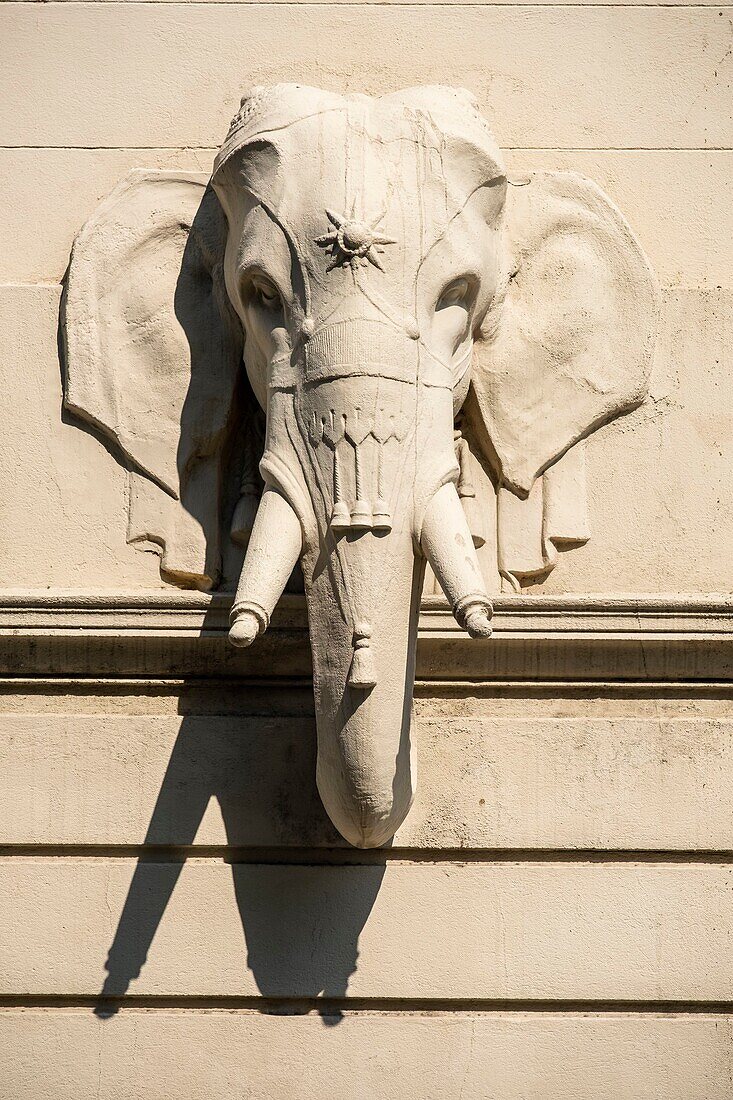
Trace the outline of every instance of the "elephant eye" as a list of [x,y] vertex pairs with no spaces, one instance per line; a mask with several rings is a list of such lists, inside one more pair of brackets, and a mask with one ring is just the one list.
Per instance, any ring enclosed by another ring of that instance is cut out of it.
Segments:
[[464,304],[468,298],[470,287],[468,279],[464,278],[459,278],[449,285],[443,292],[437,304],[436,309],[441,309],[453,305]]
[[252,280],[251,289],[251,293],[254,300],[263,308],[270,311],[276,311],[282,309],[282,301],[281,296],[275,285],[268,279],[263,276],[258,276]]

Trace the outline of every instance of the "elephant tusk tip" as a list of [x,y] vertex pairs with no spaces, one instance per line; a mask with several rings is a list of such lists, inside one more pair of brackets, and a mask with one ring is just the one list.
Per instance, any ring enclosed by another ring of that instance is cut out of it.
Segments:
[[228,637],[231,644],[238,648],[244,648],[250,646],[255,640],[260,632],[260,624],[256,616],[251,612],[243,612],[232,624],[230,628]]
[[492,634],[492,626],[491,621],[493,610],[491,602],[485,594],[474,593],[460,599],[454,604],[453,611],[454,616],[461,627],[473,638],[489,638]]
[[465,627],[468,633],[471,638],[490,638],[493,630],[489,613],[487,609],[479,607],[470,611],[467,615]]

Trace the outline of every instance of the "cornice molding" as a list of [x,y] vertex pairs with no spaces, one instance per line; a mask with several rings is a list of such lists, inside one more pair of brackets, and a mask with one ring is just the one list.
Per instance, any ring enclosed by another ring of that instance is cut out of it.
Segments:
[[[130,630],[159,631],[226,632],[234,594],[155,589],[130,592],[49,590],[0,590],[0,632],[19,629],[88,630],[110,629],[121,634]],[[733,633],[733,595],[631,595],[535,596],[506,595],[493,597],[495,633],[522,631],[598,633],[604,631],[639,633]],[[421,606],[420,633],[440,631],[462,635],[443,597],[427,597]],[[272,621],[272,630],[308,628],[304,596],[287,594],[282,597]]]
[[[471,640],[458,628],[444,600],[427,599],[421,611],[417,678],[438,681],[515,680],[699,682],[733,681],[733,597],[685,595],[653,596],[497,596],[492,639]],[[0,676],[170,677],[217,677],[278,680],[308,677],[311,671],[305,606],[302,596],[284,596],[268,631],[250,650],[234,650],[226,641],[231,595],[159,590],[128,593],[0,591]]]

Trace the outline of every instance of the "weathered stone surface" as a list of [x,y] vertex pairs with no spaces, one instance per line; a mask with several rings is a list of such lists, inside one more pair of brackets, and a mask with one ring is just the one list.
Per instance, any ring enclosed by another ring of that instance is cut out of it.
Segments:
[[730,1016],[597,1013],[414,1015],[345,1014],[341,1017],[282,1017],[221,1011],[124,1011],[112,1020],[98,1020],[88,1009],[57,1012],[0,1012],[0,1043],[11,1045],[14,1055],[7,1068],[6,1087],[15,1100],[38,1100],[39,1086],[59,1100],[146,1100],[202,1100],[231,1095],[272,1100],[312,1100],[316,1096],[338,1096],[340,1100],[362,1100],[366,1094],[385,1100],[439,1100],[461,1094],[462,1100],[518,1100],[541,1096],[543,1100],[698,1100],[729,1100],[732,1039]]
[[[378,94],[386,89],[435,82],[469,87],[497,122],[496,136],[503,147],[727,148],[731,145],[732,124],[727,101],[729,28],[718,7],[640,7],[532,5],[425,5],[416,17],[410,5],[321,5],[189,4],[181,8],[171,26],[171,7],[163,4],[73,4],[7,4],[2,7],[2,40],[7,50],[0,89],[4,109],[0,143],[9,145],[96,146],[217,146],[245,82],[262,83],[291,79]],[[78,51],[85,59],[70,83],[67,59]]]
[[[498,701],[487,697],[473,718],[448,712],[431,718],[437,702],[423,700],[415,732],[420,764],[418,793],[412,811],[395,836],[394,846],[409,849],[586,849],[733,850],[733,701],[727,701],[728,717],[706,718],[635,717],[618,707],[614,719],[582,716],[583,700],[576,699],[573,717],[497,717]],[[265,716],[262,694],[238,686],[240,715],[143,713],[134,695],[96,700],[96,714],[4,714],[0,716],[0,754],[6,763],[0,775],[0,801],[17,809],[0,820],[0,845],[101,846],[149,845],[332,847],[344,844],[327,819],[314,786],[315,732],[312,714]],[[527,701],[515,700],[514,711],[527,710]]]
[[62,418],[62,385],[58,333],[60,287],[0,287],[0,328],[4,349],[0,361],[0,384],[4,392],[13,395],[13,416],[6,419],[0,443],[0,462],[5,470],[13,470],[13,492],[2,494],[2,528],[15,534],[0,543],[0,575],[10,588],[19,586],[23,572],[39,586],[47,589],[66,584],[72,588],[130,586],[164,587],[144,557],[126,545],[127,509],[127,473],[93,435],[82,432]]
[[568,1001],[728,1001],[733,980],[733,957],[730,951],[730,906],[733,866],[723,863],[521,861],[454,864],[379,862],[362,866],[228,865],[217,859],[139,863],[126,858],[7,858],[0,861],[0,964],[5,996],[96,995],[103,987],[108,995],[218,996],[412,998]]

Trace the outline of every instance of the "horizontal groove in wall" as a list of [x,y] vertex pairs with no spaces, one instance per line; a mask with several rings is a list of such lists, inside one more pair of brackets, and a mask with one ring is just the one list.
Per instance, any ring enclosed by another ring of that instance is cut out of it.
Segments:
[[476,1015],[549,1013],[553,1014],[586,1015],[620,1014],[629,1015],[728,1015],[733,1013],[733,1000],[719,1001],[660,1000],[656,1001],[616,1000],[535,1000],[489,999],[465,1000],[402,998],[280,998],[225,996],[151,996],[97,997],[26,995],[22,996],[0,996],[0,1010],[90,1010],[104,1019],[131,1010],[222,1011],[272,1015],[315,1015],[337,1019],[350,1015],[441,1015],[458,1013]]
[[[500,147],[506,152],[558,152],[562,153],[589,152],[637,153],[642,152],[656,153],[660,152],[687,153],[693,152],[708,153],[720,152],[724,153],[733,152],[733,147],[729,146],[536,146],[512,146],[504,144]],[[47,144],[31,145],[20,144],[10,145],[0,145],[0,151],[13,150],[43,151],[47,150],[123,152],[169,151],[182,152],[211,152],[211,146],[185,145],[125,146],[77,145],[72,144],[52,145]],[[593,5],[574,4],[569,6],[575,9]],[[47,0],[34,0],[34,3],[41,3],[46,7]],[[345,3],[337,6],[350,7],[354,5]],[[118,2],[118,0],[100,0],[100,2]],[[677,9],[680,5],[668,5]],[[431,5],[418,5],[418,7],[427,7]],[[325,6],[316,3],[314,7]],[[643,5],[629,5],[635,8]],[[445,6],[452,7],[458,6],[453,4]],[[496,5],[502,7],[511,5]]]
[[96,845],[1,845],[0,860],[27,859],[89,859],[93,860],[132,859],[149,863],[222,862],[228,864],[302,866],[383,866],[387,864],[445,864],[450,865],[506,863],[594,863],[733,865],[733,850],[716,850],[533,848],[449,848],[441,849],[398,847],[387,849],[269,847],[238,848],[222,846]]
[[[654,681],[620,680],[488,680],[467,677],[461,680],[415,679],[415,698],[450,698],[459,692],[461,700],[467,694],[491,697],[505,693],[524,698],[537,695],[555,698],[583,696],[604,693],[643,698],[653,696],[663,689],[666,697],[709,696],[728,700],[733,694],[733,682],[726,680]],[[221,688],[221,679],[216,677],[149,677],[127,676],[109,677],[89,675],[73,677],[49,674],[0,676],[0,694],[97,695],[132,695],[175,696],[184,688],[193,687],[203,690]],[[311,677],[275,678],[235,677],[226,677],[229,691],[262,689],[312,691]]]
[[[105,677],[92,675],[72,677],[48,673],[31,676],[21,674],[17,676],[7,675],[0,677],[0,695],[7,693],[42,692],[66,694],[71,691],[85,694],[102,692],[112,694],[177,694],[181,688],[194,685],[199,689],[214,688],[221,685],[221,679],[212,676],[160,677],[152,676],[145,678],[134,676]],[[269,678],[245,677],[227,677],[227,687],[247,689],[264,688],[311,690],[312,682],[311,677],[273,677]]]
[[528,8],[620,8],[639,9],[658,8],[716,10],[723,10],[730,5],[719,6],[708,3],[634,3],[621,0],[617,3],[586,2],[582,0],[566,3],[538,2],[534,0],[502,0],[483,2],[475,0],[427,0],[423,2],[412,0],[3,0],[16,6],[73,7],[93,8],[101,3],[108,5],[151,7],[202,7],[206,8],[223,7],[397,7],[424,8]]
[[[685,685],[733,682],[733,637],[729,634],[650,636],[536,633],[530,636],[495,633],[492,639],[471,639],[456,632],[446,636],[437,632],[420,637],[417,653],[418,679],[429,684],[454,683],[462,671],[465,684],[495,682],[562,684],[570,682],[603,685],[619,682],[629,684]],[[0,637],[0,670],[6,680],[16,675],[26,682],[30,673],[43,681],[53,680],[54,672],[94,681],[114,669],[120,677],[138,677],[146,669],[154,680],[178,673],[190,684],[221,678],[223,683],[253,680],[277,688],[298,686],[311,681],[310,649],[306,632],[268,631],[253,649],[233,650],[223,634],[162,637],[78,635],[74,638],[41,632],[36,636]],[[270,668],[273,676],[264,682],[262,669]]]

